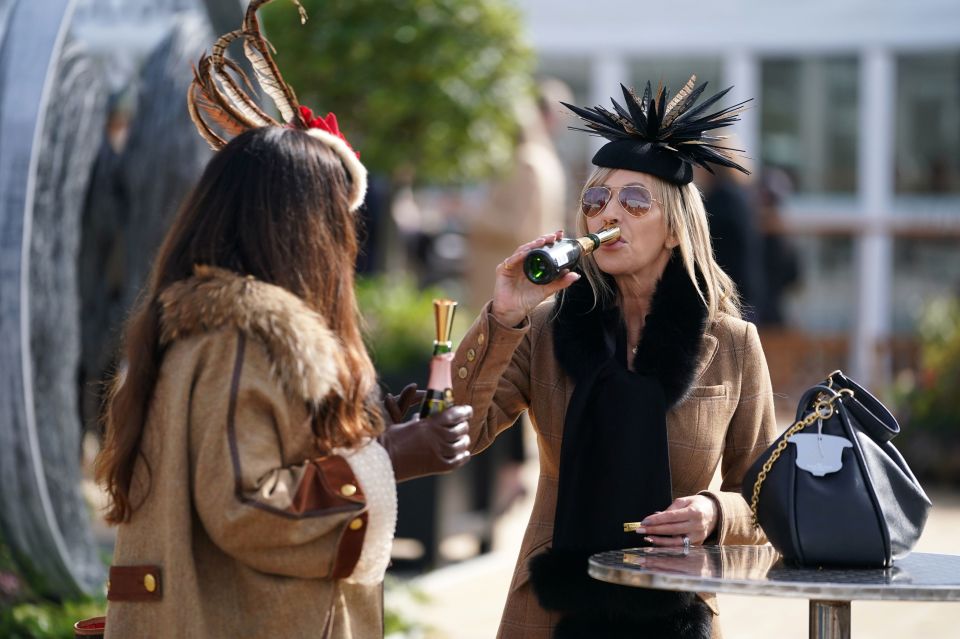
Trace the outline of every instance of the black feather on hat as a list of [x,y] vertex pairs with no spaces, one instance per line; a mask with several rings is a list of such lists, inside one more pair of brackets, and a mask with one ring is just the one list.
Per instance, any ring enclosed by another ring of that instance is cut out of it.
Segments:
[[587,108],[561,103],[581,118],[587,128],[569,127],[609,139],[591,159],[596,166],[634,170],[655,175],[675,184],[686,184],[692,181],[694,163],[713,173],[710,164],[733,168],[749,175],[749,170],[734,161],[735,154],[743,151],[722,146],[725,137],[707,133],[738,121],[749,99],[708,115],[704,113],[725,96],[732,87],[719,92],[698,105],[694,105],[707,86],[707,81],[697,86],[695,74],[673,98],[667,101],[667,90],[661,83],[654,97],[648,81],[642,97],[621,84],[626,108],[612,99],[613,112],[599,106]]

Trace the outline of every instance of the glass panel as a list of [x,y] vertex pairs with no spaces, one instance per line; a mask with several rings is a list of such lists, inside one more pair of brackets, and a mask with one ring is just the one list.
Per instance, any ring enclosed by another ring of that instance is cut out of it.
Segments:
[[782,167],[793,177],[798,194],[854,193],[856,189],[856,173],[858,122],[858,66],[855,57],[836,58],[766,59],[761,62],[761,135],[763,164]]
[[960,253],[957,249],[957,237],[924,239],[916,238],[897,238],[894,242],[894,254],[892,294],[893,331],[900,333],[913,332],[921,313],[928,302],[937,297],[955,295],[960,291]]
[[848,333],[852,330],[856,320],[856,306],[858,298],[853,259],[853,239],[848,236],[788,236],[787,240],[797,249],[800,273],[798,283],[783,297],[786,323],[790,327],[811,333],[822,334]]
[[960,94],[960,50],[947,53],[900,55],[897,60],[895,181],[897,193],[944,194],[960,194]]

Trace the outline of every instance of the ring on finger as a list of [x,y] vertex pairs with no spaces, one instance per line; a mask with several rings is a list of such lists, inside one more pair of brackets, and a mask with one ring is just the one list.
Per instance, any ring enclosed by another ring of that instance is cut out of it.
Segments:
[[684,550],[689,550],[691,543],[690,539],[688,535],[684,534],[682,537],[682,541]]

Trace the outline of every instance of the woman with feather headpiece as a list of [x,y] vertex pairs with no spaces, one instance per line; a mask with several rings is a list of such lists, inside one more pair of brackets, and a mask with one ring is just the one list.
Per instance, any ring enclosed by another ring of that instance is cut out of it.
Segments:
[[[253,0],[241,28],[220,38],[199,64],[188,97],[189,111],[200,133],[217,151],[183,205],[154,260],[152,275],[126,330],[125,367],[113,384],[107,403],[105,440],[96,471],[110,498],[106,519],[119,526],[108,588],[107,637],[308,637],[369,639],[383,635],[383,581],[396,524],[396,481],[458,468],[469,457],[466,419],[472,414],[469,406],[455,406],[426,419],[401,422],[416,388],[385,402],[389,420],[384,418],[375,372],[361,338],[353,272],[357,250],[356,211],[364,199],[366,172],[332,115],[315,118],[282,79],[260,30],[255,11],[265,0]],[[228,43],[239,39],[265,93],[275,101],[282,121],[273,120],[242,88],[248,83],[237,65],[223,56]]]
[[[776,436],[772,388],[755,326],[741,319],[736,288],[714,259],[702,196],[692,182],[692,167],[718,165],[744,171],[714,131],[738,120],[742,103],[710,113],[726,90],[696,105],[704,90],[693,78],[671,99],[663,87],[637,94],[623,86],[625,104],[588,109],[567,105],[584,123],[583,130],[608,139],[592,159],[597,168],[582,190],[577,226],[578,236],[617,225],[620,238],[599,248],[576,269],[544,286],[526,280],[522,266],[527,252],[562,239],[560,230],[520,246],[498,266],[492,298],[465,337],[455,357],[455,394],[475,408],[470,425],[473,452],[481,451],[525,409],[537,431],[541,471],[535,502],[509,592],[498,637],[532,639],[571,637],[718,637],[716,596],[654,591],[602,583],[587,576],[587,558],[594,552],[646,545],[683,550],[698,544],[763,544],[740,490],[743,473]],[[723,477],[719,490],[709,490],[717,468]]]

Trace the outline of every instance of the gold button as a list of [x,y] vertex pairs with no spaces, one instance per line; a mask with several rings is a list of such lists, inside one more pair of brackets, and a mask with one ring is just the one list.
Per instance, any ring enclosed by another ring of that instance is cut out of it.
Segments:
[[147,573],[143,579],[143,585],[147,592],[153,593],[156,589],[157,586],[155,577],[151,573]]
[[358,530],[363,527],[364,524],[363,519],[358,517],[352,520],[349,524],[349,528],[354,531]]
[[475,360],[476,356],[476,352],[473,348],[467,350],[466,356],[467,360],[471,362]]
[[479,335],[478,333],[477,341],[478,345],[482,346],[484,342],[485,338],[484,334],[480,333]]
[[460,379],[464,379],[468,376],[468,371],[466,367],[460,367],[458,371],[458,376]]
[[357,488],[355,485],[347,483],[342,486],[340,490],[341,494],[345,496],[349,497],[353,495],[357,492]]

